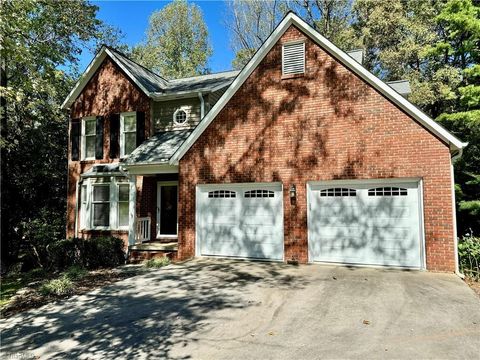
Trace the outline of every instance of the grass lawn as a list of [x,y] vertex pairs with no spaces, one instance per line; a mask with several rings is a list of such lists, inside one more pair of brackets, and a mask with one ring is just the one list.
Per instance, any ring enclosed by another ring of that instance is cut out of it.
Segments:
[[25,273],[17,273],[9,275],[2,277],[0,285],[0,309],[3,309],[10,302],[12,298],[17,292],[19,290],[26,287],[29,284],[35,283],[46,279],[46,273],[41,269],[35,269]]

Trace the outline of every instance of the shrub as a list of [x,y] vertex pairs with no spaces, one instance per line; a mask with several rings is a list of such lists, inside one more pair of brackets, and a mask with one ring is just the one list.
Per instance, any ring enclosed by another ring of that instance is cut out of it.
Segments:
[[162,267],[170,264],[170,259],[167,257],[164,257],[160,258],[153,258],[148,260],[143,264],[148,268],[160,268]]
[[114,267],[124,263],[125,261],[125,255],[123,251],[123,242],[121,239],[114,237],[96,237],[84,241],[84,251],[83,258],[85,267],[91,269]]
[[468,235],[460,238],[458,246],[459,260],[460,269],[465,275],[470,277],[480,282],[480,237],[476,237]]
[[123,251],[123,241],[115,237],[96,237],[89,239],[71,238],[57,241],[53,243],[48,247],[50,260],[50,267],[58,270],[62,270],[74,266],[91,269],[114,267],[124,263],[125,261],[125,255]]
[[44,295],[54,295],[61,296],[70,294],[73,290],[73,284],[71,280],[65,276],[48,281],[40,287],[40,292]]
[[56,241],[52,243],[48,246],[49,260],[50,267],[58,270],[62,270],[68,267],[73,266],[83,266],[83,258],[84,248],[83,244],[84,240],[77,238],[71,238],[69,239],[64,239]]
[[64,276],[69,279],[73,281],[74,280],[78,280],[86,276],[87,272],[84,268],[77,265],[75,265],[70,267],[65,271]]

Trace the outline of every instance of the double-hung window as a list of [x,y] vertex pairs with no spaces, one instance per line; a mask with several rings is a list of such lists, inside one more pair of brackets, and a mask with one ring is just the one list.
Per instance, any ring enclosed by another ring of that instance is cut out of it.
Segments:
[[130,189],[131,185],[126,178],[120,177],[99,177],[95,178],[89,178],[85,179],[81,187],[80,202],[81,200],[80,225],[82,229],[91,230],[115,230],[128,229],[129,223]]
[[136,146],[136,112],[129,112],[127,113],[122,113],[120,116],[120,155],[122,158],[128,155],[135,150]]
[[82,156],[82,160],[88,160],[95,159],[96,132],[96,117],[88,117],[82,119],[82,132],[81,143],[82,147],[81,152]]
[[130,188],[129,184],[119,184],[118,187],[118,228],[128,227],[129,213],[129,188]]
[[100,184],[92,184],[93,196],[92,202],[93,206],[93,224],[92,224],[94,228],[101,227],[109,228],[110,224],[110,184]]

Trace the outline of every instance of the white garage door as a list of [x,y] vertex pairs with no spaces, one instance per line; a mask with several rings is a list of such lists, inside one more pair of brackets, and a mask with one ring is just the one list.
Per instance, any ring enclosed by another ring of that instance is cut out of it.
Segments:
[[418,182],[380,183],[358,183],[333,182],[321,184],[309,184],[308,230],[309,234],[309,256],[311,261],[398,266],[420,268],[422,264],[421,260],[422,249],[420,221]]
[[283,209],[282,188],[281,184],[273,183],[266,184],[254,183],[249,184],[211,185],[197,186],[196,214],[197,254],[204,256],[226,256],[278,260],[283,260]]

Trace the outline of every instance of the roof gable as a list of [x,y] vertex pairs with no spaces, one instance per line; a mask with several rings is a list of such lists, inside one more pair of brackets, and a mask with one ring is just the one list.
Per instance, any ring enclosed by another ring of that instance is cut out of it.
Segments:
[[61,106],[62,109],[68,109],[78,97],[107,57],[109,57],[129,78],[137,86],[148,96],[155,100],[159,100],[169,97],[173,98],[180,96],[208,92],[212,92],[230,85],[234,78],[238,75],[239,71],[230,71],[171,80],[166,79],[131,60],[127,57],[119,52],[104,45],[91,62],[85,71],[79,79]]
[[293,25],[299,29],[315,43],[327,52],[342,64],[379,92],[388,100],[397,106],[408,115],[449,145],[452,151],[464,148],[468,144],[462,142],[454,136],[402,96],[390,86],[371,73],[353,58],[337,47],[327,39],[321,35],[304,21],[295,14],[291,12],[289,12],[254,55],[218,101],[185,141],[177,150],[170,160],[170,164],[177,164],[195,142],[219,113],[257,67],[289,27]]

